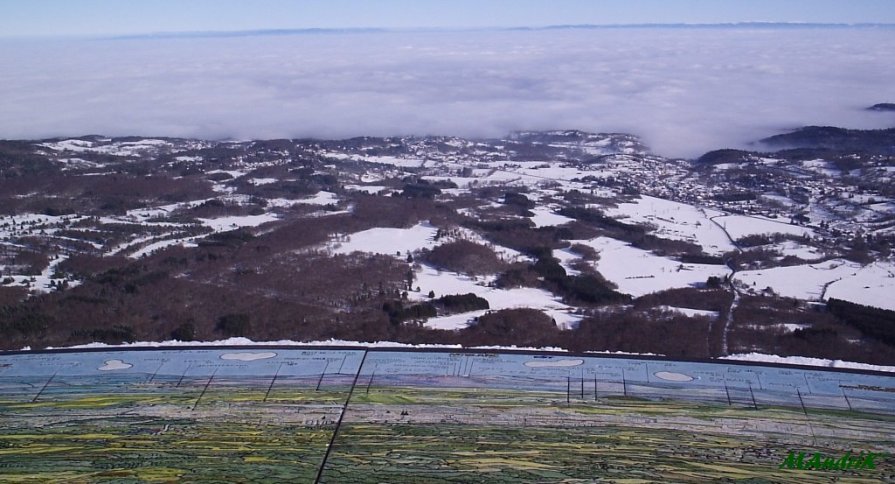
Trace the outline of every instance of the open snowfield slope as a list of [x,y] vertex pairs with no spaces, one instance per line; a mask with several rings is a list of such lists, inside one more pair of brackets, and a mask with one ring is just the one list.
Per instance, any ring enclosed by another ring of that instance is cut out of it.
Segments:
[[690,205],[649,196],[642,196],[633,203],[620,203],[617,208],[606,209],[606,214],[615,218],[620,218],[628,222],[640,224],[649,224],[657,227],[654,234],[659,237],[690,242],[701,246],[706,253],[716,255],[722,254],[735,248],[722,228],[711,221],[710,217],[721,215],[721,212],[701,209]]
[[809,236],[813,235],[813,231],[808,228],[790,224],[784,221],[777,221],[769,219],[752,216],[732,215],[715,217],[714,220],[724,228],[734,240],[750,235],[773,234],[786,234],[800,236],[806,235]]
[[574,219],[561,215],[557,214],[551,209],[547,207],[538,207],[531,210],[534,215],[530,218],[536,227],[553,226],[562,225],[574,220]]
[[434,247],[437,243],[435,239],[437,228],[427,223],[422,223],[406,229],[396,228],[375,228],[351,234],[345,237],[345,240],[332,243],[331,248],[335,254],[348,254],[356,251],[380,254],[392,254],[412,252],[421,249]]
[[[582,318],[572,313],[573,308],[561,302],[549,292],[533,288],[500,289],[488,286],[494,277],[472,277],[448,271],[440,271],[426,264],[420,264],[414,274],[413,287],[421,289],[408,294],[412,300],[427,301],[430,290],[438,297],[448,295],[472,293],[487,300],[491,310],[515,308],[530,308],[542,310],[553,318],[559,327],[570,328]],[[406,229],[388,228],[375,228],[351,234],[343,241],[330,244],[334,253],[345,254],[357,251],[392,255],[405,254],[433,247],[448,240],[435,241],[437,229],[426,222]],[[477,311],[463,314],[432,318],[427,321],[426,326],[439,329],[458,329],[467,326],[472,319],[482,315],[485,311]],[[496,253],[509,260],[517,260],[523,255],[509,249],[495,247]],[[460,230],[462,237],[479,242],[473,235]]]
[[863,363],[827,359],[796,356],[782,356],[757,353],[745,353],[741,354],[734,354],[722,357],[720,359],[744,361],[759,363],[767,363],[812,366],[835,368],[842,368],[871,371],[890,372],[895,372],[895,366],[882,365],[874,365]]
[[845,300],[864,305],[878,307],[895,311],[895,264],[889,263],[877,262],[864,267],[852,275],[835,282],[828,287],[825,297]]
[[816,264],[812,264],[739,272],[734,277],[735,283],[747,290],[760,292],[769,287],[777,295],[799,299],[819,301],[823,294],[824,286],[829,283],[852,276],[860,270],[860,265],[845,260],[835,259]]
[[823,252],[814,247],[804,245],[794,241],[787,240],[777,244],[773,244],[770,246],[779,252],[783,256],[794,256],[806,260],[811,260],[823,257]]
[[153,253],[159,250],[176,245],[186,245],[192,243],[203,236],[199,236],[195,237],[188,237],[184,238],[163,240],[149,244],[128,255],[129,259],[136,259]]
[[[169,339],[185,314],[174,296],[196,294],[208,299],[185,306],[201,315],[194,326],[201,338],[221,337],[216,321],[229,314],[248,314],[255,324],[243,335],[261,338],[318,339],[331,336],[357,337],[357,321],[383,310],[382,301],[356,297],[364,292],[336,279],[305,283],[279,274],[276,264],[249,271],[278,253],[302,265],[330,255],[359,251],[355,256],[326,259],[349,278],[368,267],[388,266],[389,299],[405,289],[413,302],[451,294],[473,293],[488,300],[492,310],[527,307],[545,312],[574,335],[575,348],[608,348],[597,335],[574,329],[582,318],[595,311],[629,313],[645,328],[676,316],[717,319],[719,313],[685,308],[678,293],[700,298],[709,291],[687,291],[659,297],[648,309],[617,302],[595,308],[574,297],[557,299],[564,290],[529,277],[526,288],[503,290],[490,286],[497,274],[475,278],[430,267],[416,254],[460,238],[486,246],[505,262],[520,262],[512,270],[535,264],[535,258],[489,241],[496,240],[529,251],[528,239],[536,243],[618,233],[590,220],[567,218],[576,209],[594,209],[619,222],[645,226],[657,239],[629,245],[618,240],[597,238],[584,242],[600,251],[599,261],[581,261],[584,250],[557,249],[552,252],[571,277],[587,272],[589,263],[624,293],[637,296],[669,289],[705,286],[707,279],[731,274],[719,257],[696,259],[695,244],[712,257],[743,250],[733,261],[743,270],[797,264],[802,266],[747,271],[737,275],[738,295],[778,293],[813,301],[831,297],[891,308],[891,260],[880,234],[893,229],[889,158],[860,155],[836,161],[790,159],[778,154],[751,157],[747,163],[722,152],[723,165],[706,165],[696,160],[669,159],[650,152],[629,135],[557,131],[508,133],[504,138],[469,140],[447,137],[361,137],[343,140],[314,139],[207,142],[188,140],[115,140],[91,136],[75,140],[31,141],[37,155],[46,158],[46,174],[61,183],[32,183],[0,195],[5,210],[0,220],[0,279],[10,281],[5,296],[16,298],[28,291],[31,303],[59,321],[47,337],[24,335],[14,345],[61,345],[97,340],[116,341],[119,335],[102,333],[104,329],[130,324],[134,339]],[[813,307],[780,303],[768,308],[777,346],[739,344],[771,326],[757,323],[730,337],[730,349],[841,358],[820,348],[801,351],[794,330],[814,328]],[[65,313],[69,301],[107,300],[108,286],[132,283],[127,265],[152,273],[168,272],[172,278],[150,282],[173,296],[153,301],[149,290],[117,293],[110,306]],[[630,349],[674,354],[680,341],[709,354],[726,354],[727,340],[718,352],[704,344],[703,320],[690,322],[697,332]],[[255,251],[203,244],[201,239],[239,227],[255,236],[243,244]],[[102,283],[77,275],[101,263],[78,255],[119,255],[105,260],[121,279]],[[389,328],[392,339],[435,341],[444,336],[412,325]],[[484,310],[428,319],[426,327],[461,329]],[[864,345],[843,329],[840,340],[860,353]],[[872,234],[863,259],[857,259],[859,234]],[[789,237],[752,240],[738,244],[736,239],[756,234],[783,234]],[[319,233],[312,238],[282,236],[305,226]],[[867,361],[885,365],[894,357],[871,350]],[[450,341],[476,343],[469,331],[450,335]],[[821,262],[832,257],[878,261],[866,267],[843,260]],[[430,184],[422,200],[408,186]],[[175,259],[159,253],[167,249],[179,255],[184,267],[174,267]],[[514,240],[508,240],[500,221],[509,221]],[[736,298],[730,306],[753,304],[752,298]],[[0,322],[16,329],[15,313]],[[277,285],[260,290],[249,283],[267,284],[269,279]],[[693,305],[727,314],[719,305]],[[211,261],[205,254],[233,253]],[[509,269],[501,264],[490,267],[495,273]],[[545,346],[567,340],[543,339]],[[711,264],[680,263],[680,258]],[[270,304],[272,291],[283,297]],[[365,218],[330,216],[354,213]],[[811,225],[789,224],[807,218]],[[843,169],[833,181],[831,169]],[[229,290],[227,302],[217,295]]]
[[278,220],[277,216],[273,214],[264,214],[260,215],[230,216],[210,219],[199,219],[204,225],[210,227],[216,232],[232,230],[243,227],[255,227],[268,222]]
[[660,305],[655,308],[661,311],[669,311],[675,313],[682,314],[689,317],[704,317],[715,318],[720,314],[716,311],[701,310],[689,308],[664,305]]
[[733,279],[739,287],[749,292],[760,293],[769,289],[776,295],[809,301],[819,301],[833,298],[895,311],[895,264],[888,262],[876,262],[862,267],[860,264],[842,259],[834,259],[818,263],[738,272]]
[[635,297],[672,288],[689,287],[698,287],[705,284],[709,277],[714,276],[722,278],[730,274],[730,269],[722,265],[697,264],[683,263],[667,258],[657,256],[647,251],[635,248],[624,242],[612,238],[598,237],[594,239],[574,242],[591,246],[599,252],[600,258],[595,264],[597,269],[605,278],[618,286],[618,291]]
[[[558,326],[566,329],[575,326],[582,318],[573,313],[574,308],[564,304],[550,293],[541,289],[527,287],[508,289],[499,289],[488,285],[494,277],[474,278],[452,272],[441,271],[424,264],[415,274],[414,285],[419,287],[421,291],[412,293],[410,297],[417,300],[427,300],[429,291],[433,291],[436,297],[447,295],[473,293],[489,302],[490,310],[517,308],[531,308],[541,310],[553,318]],[[484,311],[429,319],[425,326],[441,329],[457,329],[467,326],[470,319],[482,315]]]

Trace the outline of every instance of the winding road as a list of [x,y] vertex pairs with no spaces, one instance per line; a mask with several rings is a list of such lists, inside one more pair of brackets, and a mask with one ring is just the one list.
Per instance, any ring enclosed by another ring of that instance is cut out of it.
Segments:
[[[735,285],[734,280],[737,270],[735,264],[730,264],[726,260],[725,262],[732,271],[727,281],[727,285],[734,295],[724,320],[723,326],[721,330],[721,343],[720,354],[714,356],[728,356],[728,336],[729,328],[732,322],[734,312],[738,306],[740,299],[740,293]],[[717,222],[715,218],[728,214],[721,214],[707,218],[724,232],[737,252],[742,252],[742,250],[723,225]],[[705,210],[701,207],[698,209],[705,215]],[[707,339],[712,333],[711,327]]]

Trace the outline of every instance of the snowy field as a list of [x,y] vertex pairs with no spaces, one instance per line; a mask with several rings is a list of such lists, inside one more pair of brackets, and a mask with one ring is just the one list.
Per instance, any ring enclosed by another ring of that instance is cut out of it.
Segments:
[[193,236],[189,237],[163,240],[151,243],[131,253],[128,257],[132,259],[137,259],[168,247],[171,247],[177,245],[186,245],[204,236]]
[[201,223],[217,232],[232,230],[243,227],[255,227],[265,223],[278,220],[278,216],[271,214],[263,214],[261,215],[231,216],[209,219],[199,219]]
[[717,318],[719,314],[717,311],[700,310],[696,309],[663,305],[660,305],[655,308],[662,311],[667,311],[691,317],[700,317]]
[[439,243],[435,241],[437,228],[427,223],[422,223],[406,229],[392,228],[375,228],[348,235],[342,240],[333,243],[329,246],[335,254],[348,254],[356,251],[377,254],[388,254],[393,255],[404,254],[426,248],[431,249]]
[[[472,293],[487,300],[491,310],[528,307],[540,309],[553,318],[559,327],[570,328],[582,318],[572,313],[573,308],[562,303],[548,291],[532,288],[499,289],[488,285],[494,281],[494,276],[484,277],[473,277],[448,271],[440,271],[426,264],[419,264],[413,285],[421,290],[410,292],[409,297],[417,301],[427,301],[430,290],[438,297],[448,295]],[[357,251],[369,253],[392,255],[400,258],[422,249],[429,249],[452,240],[452,237],[443,237],[436,242],[437,228],[427,223],[421,223],[409,228],[375,228],[351,234],[338,241],[331,242],[329,247],[336,254],[347,254]],[[472,319],[482,315],[484,310],[429,319],[425,326],[441,329],[457,329],[467,326]],[[508,248],[491,245],[497,254],[507,260],[521,260],[525,256]],[[487,243],[476,234],[460,229],[460,237],[478,243]]]
[[[130,240],[114,239],[113,247],[94,246],[109,255],[120,254],[135,259],[174,245],[193,246],[209,233],[262,225],[295,216],[306,217],[352,212],[352,192],[388,195],[409,179],[457,183],[458,189],[444,189],[434,201],[447,204],[482,187],[490,187],[477,205],[460,199],[458,212],[467,216],[498,217],[510,212],[501,197],[521,186],[526,197],[537,203],[529,219],[536,228],[559,226],[575,220],[557,213],[563,206],[582,204],[599,207],[609,216],[627,223],[647,225],[655,236],[699,245],[706,254],[717,255],[738,250],[733,241],[751,235],[773,234],[815,236],[813,229],[788,223],[788,217],[772,219],[759,216],[729,215],[717,210],[646,195],[624,195],[617,181],[607,182],[608,177],[620,177],[625,183],[648,172],[660,179],[664,176],[660,168],[653,169],[649,161],[620,156],[605,158],[594,164],[564,162],[561,158],[517,161],[482,150],[477,159],[448,154],[441,158],[408,148],[406,156],[386,156],[322,152],[334,160],[368,161],[364,174],[347,169],[350,184],[334,192],[322,191],[304,199],[268,198],[264,214],[197,219],[207,229],[199,236],[195,225],[166,221],[172,213],[187,210],[214,198],[229,204],[249,204],[250,195],[240,192],[246,184],[260,186],[281,181],[276,174],[286,171],[241,169],[215,170],[207,173],[226,173],[242,182],[218,181],[213,185],[218,197],[132,210],[125,214],[99,218],[100,223],[134,223],[170,229],[160,236],[157,229],[129,236]],[[833,298],[895,310],[895,263],[879,262],[864,266],[840,258],[816,263],[739,272],[733,278],[741,294],[767,292],[813,302]],[[571,240],[594,248],[601,257],[590,264],[623,293],[635,297],[675,288],[702,287],[710,277],[724,278],[733,272],[725,265],[682,263],[606,236],[587,240]],[[489,301],[490,311],[517,308],[534,308],[552,317],[559,328],[574,328],[584,315],[547,290],[532,288],[499,289],[493,286],[495,276],[477,277],[440,270],[418,261],[413,266],[414,280],[408,298],[419,303],[447,295],[472,293]],[[489,246],[504,260],[533,262],[531,258],[514,250],[494,245],[469,228],[453,228],[450,236],[435,237],[439,229],[426,221],[407,228],[378,227],[354,233],[334,235],[325,247],[335,254],[361,253],[389,255],[403,262],[408,254],[428,250],[458,238]],[[104,145],[79,139],[44,144],[44,149],[82,153],[115,153],[135,156],[171,147],[162,139]],[[16,217],[15,224],[0,229],[2,237],[42,230],[52,236],[62,218],[31,214]],[[54,257],[38,276],[14,274],[13,281],[36,293],[52,291],[53,275],[64,257]],[[822,260],[827,254],[812,246],[790,240],[763,246],[779,252],[780,257],[793,256],[810,261]],[[448,330],[462,329],[488,311],[475,311],[427,319],[426,327]],[[648,310],[657,320],[676,315],[717,319],[719,313],[672,306],[659,306]],[[581,257],[566,248],[552,252],[570,276],[581,274],[572,267]],[[892,211],[892,202],[878,198],[855,218]],[[804,167],[823,174],[832,168],[823,159],[804,162]],[[610,153],[605,144],[580,147],[594,155]],[[780,325],[786,332],[801,328],[797,319]],[[644,190],[659,196],[680,196],[677,191]],[[870,204],[870,195],[855,196],[850,202]],[[681,199],[702,200],[710,206],[723,206],[706,197]],[[330,160],[323,168],[340,171],[338,163]],[[811,209],[811,219],[832,218]],[[785,203],[791,199],[773,194],[764,196]],[[291,211],[287,208],[305,204],[316,208]],[[576,189],[583,202],[566,195]],[[223,168],[245,167],[239,161]],[[817,244],[836,256],[835,249]],[[76,157],[65,163],[80,164]]]
[[719,255],[735,249],[724,230],[709,219],[722,213],[712,210],[703,210],[690,205],[648,196],[641,196],[637,201],[630,203],[620,203],[618,207],[606,210],[606,214],[630,223],[655,225],[658,229],[653,233],[659,237],[676,240],[681,240],[697,244],[703,247],[704,252],[714,255]]
[[618,286],[618,291],[635,297],[672,288],[697,287],[704,285],[709,277],[714,276],[722,278],[730,274],[730,269],[721,265],[697,264],[684,263],[655,255],[650,252],[635,248],[624,242],[604,237],[599,237],[594,239],[581,241],[570,241],[591,246],[599,252],[600,260],[595,263],[596,268],[605,278]]
[[864,267],[859,270],[853,275],[842,279],[830,285],[827,290],[826,297],[850,301],[855,303],[887,309],[895,311],[895,264],[878,262]]
[[884,262],[876,262],[863,267],[859,264],[841,259],[836,259],[819,263],[759,270],[738,272],[734,278],[739,287],[756,292],[760,292],[768,288],[780,296],[812,301],[818,301],[833,298],[886,309],[895,310],[895,264]]
[[824,256],[823,252],[813,247],[804,245],[794,241],[784,241],[780,243],[771,245],[770,247],[778,251],[783,256],[794,256],[806,260],[810,260],[822,258]]
[[553,226],[563,225],[574,220],[574,219],[554,213],[554,211],[548,207],[538,207],[531,210],[534,215],[530,218],[536,227]]
[[734,280],[739,286],[751,291],[760,292],[770,287],[778,295],[797,299],[817,301],[821,299],[825,285],[834,281],[854,275],[860,269],[860,265],[840,259],[835,259],[816,264],[803,265],[739,272],[734,276]]
[[[411,293],[410,298],[420,301],[425,301],[430,290],[434,292],[436,297],[447,295],[473,293],[489,301],[490,310],[517,308],[533,308],[541,310],[554,319],[559,327],[568,329],[577,324],[582,318],[572,313],[573,309],[563,303],[549,292],[541,289],[528,288],[499,289],[488,285],[493,281],[493,277],[481,278],[474,278],[447,271],[441,271],[424,264],[415,274],[416,278],[414,285],[419,287],[421,291]],[[441,329],[457,329],[467,326],[470,319],[482,315],[484,311],[429,319],[425,326]]]
[[[107,144],[99,144],[92,141],[72,139],[55,142],[42,143],[41,146],[54,151],[80,153],[111,154],[121,156],[136,156],[144,153],[157,151],[160,148],[168,147],[172,146],[170,142],[164,140],[152,139],[145,139],[137,141],[121,142],[117,142]],[[99,140],[108,143],[110,139]]]
[[375,194],[387,189],[388,187],[380,185],[344,185],[345,190],[362,192],[370,194]]
[[714,220],[726,230],[734,240],[750,235],[773,234],[784,234],[800,236],[806,235],[811,236],[814,232],[808,228],[790,224],[786,221],[780,221],[751,216],[733,215],[715,217]]
[[[57,267],[69,257],[64,255],[58,255],[55,259],[51,260],[47,267],[39,274],[33,276],[27,275],[7,276],[13,279],[12,284],[19,285],[26,288],[33,293],[48,293],[56,289],[52,285],[53,282],[61,283],[63,279],[55,278],[53,276],[56,272]],[[68,279],[68,287],[71,288],[80,284],[80,281]]]

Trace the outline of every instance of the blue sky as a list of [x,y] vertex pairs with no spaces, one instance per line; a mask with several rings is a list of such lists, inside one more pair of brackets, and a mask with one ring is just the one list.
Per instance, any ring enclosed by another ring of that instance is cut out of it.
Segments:
[[146,0],[0,0],[0,36],[122,35],[165,32],[319,28],[463,28],[537,26],[572,24],[706,23],[747,22],[895,23],[895,1],[888,0],[504,0]]

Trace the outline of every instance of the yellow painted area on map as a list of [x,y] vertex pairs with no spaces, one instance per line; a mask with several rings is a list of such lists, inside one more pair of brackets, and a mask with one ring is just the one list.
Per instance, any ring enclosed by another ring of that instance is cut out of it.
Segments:
[[20,447],[5,449],[0,449],[0,455],[6,455],[27,454],[31,455],[36,454],[46,454],[60,452],[67,452],[77,450],[81,450],[82,448],[78,446],[57,446],[41,444],[29,445]]
[[249,463],[262,463],[277,462],[269,457],[258,456],[248,456],[243,458],[244,462]]
[[550,469],[552,466],[526,460],[503,458],[485,458],[483,459],[476,459],[468,462],[471,466],[482,468],[492,468],[496,470],[508,467],[516,469]]
[[172,482],[176,480],[184,474],[184,470],[166,467],[149,467],[135,470],[135,472],[139,479],[151,482],[155,481],[160,482]]

